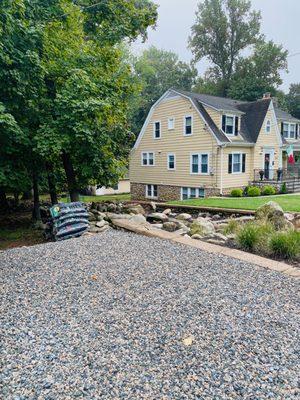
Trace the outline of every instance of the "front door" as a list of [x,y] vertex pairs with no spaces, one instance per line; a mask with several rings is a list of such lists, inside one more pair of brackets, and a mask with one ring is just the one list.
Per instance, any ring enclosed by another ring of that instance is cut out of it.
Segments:
[[274,158],[274,150],[266,150],[264,154],[264,175],[266,180],[270,180],[274,179],[274,163],[275,165]]

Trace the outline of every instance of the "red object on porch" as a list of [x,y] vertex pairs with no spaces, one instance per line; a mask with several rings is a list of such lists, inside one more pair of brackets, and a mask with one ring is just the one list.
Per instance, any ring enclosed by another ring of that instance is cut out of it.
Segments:
[[295,160],[293,154],[290,154],[288,158],[288,163],[291,164],[295,164]]

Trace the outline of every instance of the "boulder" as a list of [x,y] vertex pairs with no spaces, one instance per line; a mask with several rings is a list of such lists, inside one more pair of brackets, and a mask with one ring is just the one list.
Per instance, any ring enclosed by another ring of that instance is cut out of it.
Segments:
[[293,225],[295,230],[300,231],[300,213],[299,215],[295,215],[295,216],[292,222]]
[[208,220],[201,217],[199,217],[191,224],[190,228],[190,232],[191,236],[198,234],[203,236],[208,235],[215,232],[215,229],[213,224]]
[[202,238],[202,236],[198,234],[193,234],[195,235],[191,236],[192,239],[201,240]]
[[269,222],[273,224],[275,228],[275,229],[279,230],[286,229],[288,224],[287,225],[287,221],[285,218],[283,209],[275,202],[271,201],[267,203],[258,208],[254,217],[258,220]]
[[96,222],[95,226],[99,228],[103,228],[101,227],[108,225],[108,222],[104,220],[102,220],[97,222]]
[[167,210],[166,208],[163,212],[163,214],[167,215],[171,214],[172,211],[169,207]]
[[106,220],[110,222],[114,220],[115,219],[130,219],[132,216],[128,214],[118,214],[107,212],[105,217],[105,221]]
[[124,205],[123,210],[124,213],[133,214],[140,214],[145,215],[146,213],[143,207],[139,204],[127,204],[129,205]]
[[154,213],[152,213],[147,216],[147,221],[152,222],[158,222],[156,221],[163,222],[167,222],[168,220],[168,216],[162,213],[156,212]]
[[212,233],[208,235],[206,235],[203,239],[203,240],[208,241],[211,239],[218,240],[220,242],[224,242],[224,243],[228,240],[227,236],[224,235],[220,233]]
[[176,223],[172,222],[164,222],[163,225],[163,229],[169,232],[173,232],[177,230],[178,228]]
[[96,221],[97,219],[94,213],[90,212],[88,213],[89,215],[88,220],[91,221]]
[[145,217],[141,214],[138,214],[131,216],[132,217],[128,220],[136,224],[146,224],[147,222]]
[[107,210],[109,212],[116,212],[118,207],[117,206],[115,203],[110,203],[109,205],[108,203]]
[[153,211],[155,212],[157,208],[156,205],[156,203],[154,202],[150,202],[150,206]]
[[153,224],[152,223],[151,228],[158,229],[162,229],[163,228],[163,224],[155,223],[157,224]]
[[192,219],[192,216],[190,214],[186,213],[182,213],[178,215],[177,214],[176,219],[180,220],[187,221]]

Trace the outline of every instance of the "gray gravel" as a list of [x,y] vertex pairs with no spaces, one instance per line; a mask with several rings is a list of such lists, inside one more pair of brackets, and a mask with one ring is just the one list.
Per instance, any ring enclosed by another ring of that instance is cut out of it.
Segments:
[[299,282],[282,274],[258,268],[240,261],[157,239],[152,239],[123,232],[110,230],[102,235],[5,251],[0,254],[2,282],[1,326],[2,332],[2,399],[121,399],[299,399]]

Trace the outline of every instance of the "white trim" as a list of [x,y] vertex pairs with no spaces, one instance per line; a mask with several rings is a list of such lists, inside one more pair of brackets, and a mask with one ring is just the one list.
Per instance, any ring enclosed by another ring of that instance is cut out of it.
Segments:
[[[175,130],[175,120],[176,120],[174,116],[172,117],[168,117],[168,122],[167,120],[168,127],[169,132],[171,130]],[[170,128],[169,123],[172,119],[173,121],[173,126],[174,127]]]
[[223,195],[223,152],[224,154],[223,150],[223,146],[221,146],[220,149],[220,154],[221,152],[220,157],[220,194]]
[[[246,173],[246,164],[245,167],[245,172],[242,172],[243,157],[244,156],[242,155],[247,153],[235,152],[230,153],[232,154],[232,170],[231,174],[237,175],[235,174],[241,174]],[[239,155],[240,157],[240,171],[234,172],[234,155]],[[247,157],[246,158],[247,160]]]
[[[271,120],[269,119],[267,119],[265,123],[265,132],[266,134],[270,134],[271,132],[271,125],[272,127]],[[269,132],[268,130],[269,128]]]
[[[170,171],[176,171],[176,154],[174,153],[167,153],[167,169]],[[169,156],[174,156],[174,166],[173,170],[172,168],[169,168]]]
[[[226,113],[222,114],[221,115],[221,129],[223,133],[227,136],[233,137],[238,135],[235,135],[235,118],[238,117],[239,119],[239,116],[234,114]],[[233,119],[233,133],[227,133],[226,130],[226,118],[228,117],[232,117]],[[223,123],[222,125],[223,119],[223,114],[225,117],[225,131],[223,131]],[[239,135],[239,132],[238,133]]]
[[[190,152],[190,175],[210,175],[210,153],[208,152],[200,152],[194,153],[196,152]],[[202,158],[203,155],[207,155],[208,160],[207,163],[207,173],[205,173],[201,172]],[[198,172],[192,172],[192,159],[194,155],[197,155],[198,157]]]
[[[141,151],[141,166],[144,167],[154,167],[155,165],[155,152],[153,151]],[[152,153],[153,155],[153,165],[150,165],[149,162],[149,154]],[[143,154],[147,154],[147,165],[143,164]]]
[[142,128],[134,145],[133,149],[136,149],[139,145],[146,130],[150,122],[154,111],[157,105],[166,97],[173,91],[169,90],[168,90],[157,100],[151,108],[145,121]]
[[[181,200],[186,200],[196,198],[204,198],[205,196],[205,188],[203,187],[194,187],[182,186],[181,189]],[[187,190],[187,199],[183,199],[183,189],[186,188]],[[191,197],[190,194],[191,193],[191,189],[195,189],[196,193],[196,195],[195,197]],[[199,191],[202,190],[204,191],[204,196],[199,196]]]
[[[153,122],[153,139],[156,140],[160,140],[162,136],[162,128],[161,130],[162,125],[160,120],[158,120]],[[157,122],[159,125],[159,137],[157,137],[155,136],[156,132],[156,126]]]
[[275,131],[277,135],[279,142],[279,146],[281,146],[282,148],[283,142],[280,131],[279,130],[277,118],[275,112],[273,101],[271,98],[271,101],[269,105],[268,112],[269,110],[272,114],[272,118],[274,122],[275,121],[274,125],[275,129]]
[[[145,197],[151,199],[157,199],[158,197],[158,185],[156,184],[146,184],[145,187]],[[151,196],[148,195],[148,186],[152,187],[151,188]],[[157,192],[157,196],[152,195],[154,194],[154,186],[156,186]]]
[[[189,137],[193,135],[193,121],[194,123],[193,119],[193,115],[189,114],[185,115],[184,114],[183,121],[183,134],[184,136]],[[190,134],[186,134],[186,120],[187,118],[191,118],[191,132]]]

